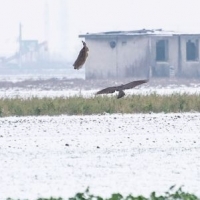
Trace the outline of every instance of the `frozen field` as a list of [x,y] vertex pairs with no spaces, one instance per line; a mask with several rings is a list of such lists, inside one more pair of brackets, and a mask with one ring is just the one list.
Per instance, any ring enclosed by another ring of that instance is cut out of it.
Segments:
[[111,115],[78,116],[38,117],[18,117],[0,118],[0,199],[4,199],[8,197],[17,198],[27,198],[34,199],[38,197],[60,196],[65,198],[74,196],[75,193],[84,191],[88,185],[92,193],[108,197],[115,192],[119,192],[125,195],[129,194],[130,192],[134,195],[142,194],[148,196],[153,191],[160,193],[164,192],[171,186],[175,184],[178,186],[184,185],[184,190],[200,195],[200,113],[166,114],[159,114],[141,114],[123,115],[119,114]]
[[[65,78],[65,74],[54,74],[49,73],[48,75],[27,75],[0,75],[0,98],[26,98],[37,97],[41,98],[46,97],[53,97],[51,98],[60,97],[80,96],[87,97],[94,97],[94,94],[99,90],[111,86],[119,85],[127,83],[133,81],[133,79],[123,80],[83,80],[85,79],[78,76],[84,73],[82,71],[81,74],[77,74],[74,78],[72,75],[68,77],[67,75]],[[148,82],[130,90],[126,90],[126,95],[139,94],[145,95],[155,93],[162,95],[164,94],[181,93],[196,94],[200,94],[200,80],[176,79],[170,79],[152,79]]]
[[[84,88],[82,89],[77,87],[73,89],[68,88],[64,89],[54,89],[50,88],[46,89],[38,88],[33,88],[29,89],[25,88],[12,88],[6,89],[8,88],[2,88],[0,91],[0,98],[23,98],[23,99],[35,97],[41,98],[48,97],[54,98],[57,97],[70,97],[75,96],[88,98],[91,97],[95,97],[95,93],[99,90],[104,88],[89,89],[85,90]],[[173,85],[165,87],[159,86],[158,87],[144,86],[141,85],[131,90],[127,90],[126,92],[126,96],[129,95],[135,95],[139,94],[142,95],[146,95],[155,93],[161,95],[169,95],[173,93],[177,93],[184,94],[184,93],[191,94],[200,94],[200,86],[196,87],[180,86],[176,86],[174,87]],[[118,93],[117,92],[113,94],[109,94],[109,96],[115,95]]]
[[[18,117],[0,118],[0,200],[8,197],[17,198],[27,198],[34,199],[38,197],[60,196],[65,198],[73,196],[77,192],[82,192],[89,186],[92,193],[107,197],[116,191],[126,195],[131,192],[135,195],[143,194],[147,196],[153,191],[164,192],[171,186],[175,184],[179,186],[184,185],[185,189],[200,196],[200,113],[184,113],[182,114],[143,114],[123,115],[119,114],[111,115],[43,117]],[[0,75],[0,98],[59,97],[79,96],[90,97],[99,89],[110,86],[129,82],[111,81],[90,81],[84,80],[83,73],[68,76],[63,72],[57,74],[53,73],[45,74],[15,75]],[[155,79],[132,90],[127,90],[126,94],[148,94],[152,93],[163,94],[181,93],[200,94],[200,80],[177,80],[169,79],[163,80]]]

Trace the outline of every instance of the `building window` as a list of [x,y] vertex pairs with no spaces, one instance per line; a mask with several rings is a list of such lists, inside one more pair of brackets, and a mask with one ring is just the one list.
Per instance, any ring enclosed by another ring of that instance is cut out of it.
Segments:
[[156,61],[167,61],[168,59],[168,40],[160,40],[156,42]]
[[199,55],[198,51],[199,53],[198,45],[199,47],[198,42],[198,40],[188,40],[186,44],[186,57],[187,61],[197,61],[199,58],[198,53]]

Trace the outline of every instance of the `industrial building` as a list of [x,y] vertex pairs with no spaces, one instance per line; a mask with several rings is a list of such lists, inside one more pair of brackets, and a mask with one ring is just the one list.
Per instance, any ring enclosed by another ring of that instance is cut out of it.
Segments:
[[165,31],[161,29],[150,30],[142,29],[143,30],[127,31],[116,31],[110,32],[90,33],[79,35],[80,38],[84,38],[89,48],[89,56],[85,66],[85,71],[86,79],[96,79],[119,78],[139,77],[143,78],[156,77],[200,77],[199,42],[200,38],[200,34],[192,33],[182,33],[171,31]]
[[[70,37],[69,33],[68,6],[68,1],[64,0],[59,0],[55,2],[51,0],[43,0],[40,4],[42,10],[43,8],[43,13],[40,13],[41,24],[44,26],[39,27],[35,27],[31,25],[31,20],[29,24],[19,20],[19,29],[14,32],[12,37],[4,39],[7,40],[13,40],[12,46],[13,48],[8,52],[3,52],[3,47],[0,53],[0,64],[1,72],[3,68],[4,69],[9,69],[10,67],[14,69],[18,69],[19,67],[28,69],[38,67],[38,68],[47,67],[69,66],[70,55],[70,48],[69,43]],[[32,29],[32,32],[38,32],[35,37],[33,33],[31,37],[27,36],[26,31]],[[16,24],[12,25],[15,26]]]

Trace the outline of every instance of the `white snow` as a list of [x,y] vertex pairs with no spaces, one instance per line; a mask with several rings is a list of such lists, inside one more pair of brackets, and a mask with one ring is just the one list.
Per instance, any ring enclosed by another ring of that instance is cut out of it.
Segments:
[[[48,197],[53,196],[66,198],[74,196],[76,192],[83,192],[89,185],[91,193],[105,197],[109,197],[112,193],[117,192],[127,195],[131,193],[134,195],[141,195],[149,196],[150,192],[155,191],[161,194],[174,184],[178,187],[184,185],[183,189],[190,192],[200,195],[200,113],[195,113],[163,114],[165,113],[153,114],[126,114],[79,116],[58,116],[52,117],[48,116],[38,117],[14,117],[0,118],[0,199],[5,199],[9,197],[16,199],[21,198],[35,199],[39,197]],[[78,88],[66,89],[62,86],[53,88],[47,85],[40,87],[31,85],[24,87],[1,87],[0,92],[0,98],[4,98],[59,97],[81,96],[86,97],[93,97],[98,88],[86,90],[82,88]],[[170,84],[163,86],[158,84],[157,86],[145,85],[141,85],[139,89],[127,90],[126,95],[138,94],[145,95],[155,93],[160,95],[177,93],[200,94],[200,85],[197,80],[194,84]],[[15,75],[7,77],[1,74],[0,81],[6,81],[19,82],[25,80],[44,80],[45,76],[31,78],[26,75],[25,77]],[[47,79],[55,77],[59,79],[63,79],[63,76],[48,74]]]
[[58,116],[52,117],[48,116],[36,117],[14,117],[0,118],[0,199],[4,199],[8,197],[36,199],[38,197],[50,197],[50,196],[67,198],[74,196],[76,192],[83,192],[89,185],[91,193],[100,195],[104,197],[109,197],[112,193],[117,192],[127,195],[130,193],[137,195],[142,194],[149,197],[150,192],[155,191],[159,193],[163,193],[171,186],[175,184],[178,186],[184,185],[183,189],[190,192],[200,195],[200,171],[200,113],[158,114],[125,114],[81,116]]
[[[26,98],[39,97],[37,98],[49,97],[53,98],[58,97],[66,97],[79,96],[88,98],[89,97],[94,97],[96,92],[100,89],[93,89],[87,90],[79,88],[80,89],[60,89],[58,88],[53,90],[53,89],[32,88],[32,89],[13,87],[15,88],[8,88],[10,89],[5,88],[1,88],[0,93],[0,98]],[[200,85],[194,85],[193,87],[184,85],[185,86],[176,86],[170,85],[166,87],[161,87],[140,86],[140,89],[138,89],[126,90],[126,96],[129,95],[138,95],[136,94],[145,95],[153,94],[155,93],[159,95],[167,95],[179,93],[180,94],[185,94],[183,93],[190,94],[200,94]],[[108,94],[111,96],[117,94],[113,93],[115,94]]]
[[[18,87],[14,86],[6,87],[1,86],[0,91],[0,98],[26,98],[39,97],[37,98],[49,97],[53,98],[58,97],[64,97],[79,96],[87,98],[90,97],[94,97],[96,92],[102,88],[95,88],[92,86],[85,89],[85,86],[76,86],[72,79],[71,87],[66,87],[61,84],[62,86],[50,84],[50,86],[48,82],[40,85],[35,85],[32,83],[23,83],[23,87]],[[184,84],[184,80],[180,80],[183,82],[182,84],[177,81],[175,85],[170,79],[163,85],[159,84],[159,80],[156,82],[156,79],[152,81],[156,83],[156,85],[146,84],[140,85],[139,88],[137,87],[130,90],[126,90],[126,95],[136,95],[134,94],[146,95],[155,93],[159,95],[168,95],[176,93],[182,94],[186,93],[187,94],[200,94],[200,82],[192,79],[190,83],[186,78],[185,80],[186,84]],[[53,71],[48,73],[38,74],[39,73],[33,74],[0,74],[0,82],[11,82],[16,83],[26,81],[33,81],[48,80],[52,79],[60,80],[61,82],[67,79],[71,79],[75,78],[84,80],[84,69],[82,69],[76,73],[71,69],[62,70],[63,69],[57,72]],[[117,94],[116,93],[108,95],[112,96]],[[151,79],[149,82],[152,83]]]

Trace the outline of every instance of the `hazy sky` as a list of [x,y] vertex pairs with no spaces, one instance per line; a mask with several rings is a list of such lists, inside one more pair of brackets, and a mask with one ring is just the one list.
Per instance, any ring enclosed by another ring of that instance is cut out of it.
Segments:
[[[12,53],[17,49],[18,27],[20,21],[23,26],[23,39],[36,39],[42,41],[48,38],[50,46],[50,51],[54,52],[65,51],[70,57],[72,60],[74,55],[81,46],[80,39],[78,36],[80,34],[105,31],[120,30],[130,30],[146,28],[148,29],[157,28],[161,28],[169,30],[193,32],[200,32],[200,0],[0,0],[0,14],[1,12],[0,25],[1,34],[0,41],[0,54],[5,53]],[[45,17],[45,13],[49,13],[48,24]],[[60,44],[64,37],[65,42]],[[48,9],[44,6],[48,4]]]

